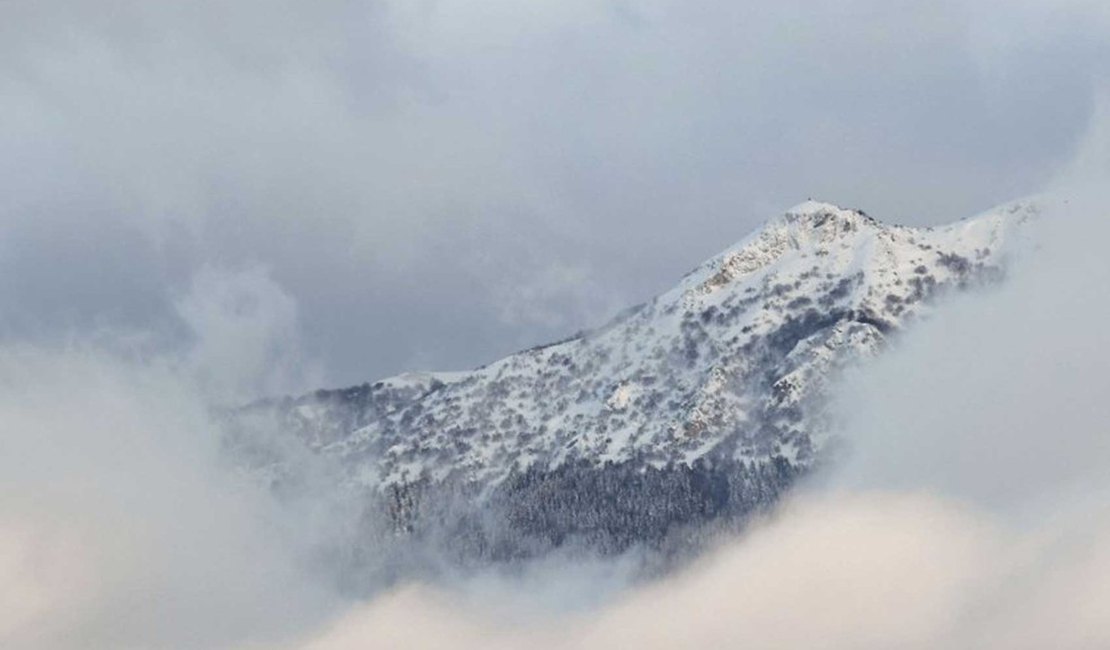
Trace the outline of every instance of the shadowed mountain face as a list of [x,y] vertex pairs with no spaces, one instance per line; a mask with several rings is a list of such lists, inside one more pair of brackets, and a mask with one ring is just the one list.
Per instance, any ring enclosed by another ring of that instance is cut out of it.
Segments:
[[691,271],[674,289],[624,313],[607,325],[560,342],[519,352],[470,372],[408,374],[354,387],[257,404],[237,412],[235,445],[255,470],[288,485],[299,463],[259,432],[276,430],[331,464],[346,492],[366,501],[368,516],[385,516],[390,539],[405,539],[411,548],[439,548],[461,562],[526,558],[575,543],[608,555],[639,545],[672,550],[708,530],[734,525],[774,503],[796,478],[821,460],[831,430],[824,410],[830,385],[844,366],[880,352],[890,337],[930,311],[939,293],[1001,278],[1008,237],[1037,210],[1030,204],[1014,204],[942,228],[918,229],[882,224],[863,213],[808,201],[767,222],[759,231]]

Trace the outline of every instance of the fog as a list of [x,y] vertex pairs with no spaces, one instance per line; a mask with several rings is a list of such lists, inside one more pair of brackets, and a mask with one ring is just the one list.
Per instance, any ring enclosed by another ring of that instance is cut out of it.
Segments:
[[[886,648],[1101,648],[1110,645],[1110,468],[1107,316],[1110,121],[1102,101],[1110,17],[1100,2],[749,4],[644,2],[513,4],[123,2],[4,4],[0,12],[0,645],[6,648],[197,648],[319,650],[378,648]],[[440,584],[407,584],[358,602],[338,593],[324,550],[345,535],[343,505],[326,487],[280,503],[228,463],[220,444],[219,407],[419,367],[464,367],[589,324],[660,289],[774,212],[811,194],[911,223],[936,224],[1043,188],[1045,210],[1003,285],[952,299],[843,384],[836,406],[846,450],[839,462],[770,516],[673,576],[631,585],[623,564],[539,564],[516,576],[491,573]]]
[[[50,348],[14,344],[0,349],[0,477],[0,646],[15,648],[227,647],[230,641],[278,639],[321,617],[338,599],[311,556],[319,534],[335,534],[292,525],[313,519],[279,505],[254,482],[236,472],[220,448],[219,423],[213,416],[210,373],[219,371],[223,377],[269,376],[274,370],[254,346],[264,349],[276,341],[255,339],[250,346],[226,346],[236,329],[247,328],[258,337],[260,312],[222,300],[226,291],[244,291],[261,306],[271,295],[241,278],[210,278],[199,286],[213,292],[214,304],[202,308],[196,295],[182,307],[209,329],[195,332],[198,341],[190,356],[151,356],[131,337],[74,342]],[[220,353],[217,367],[208,364],[211,351]],[[264,318],[283,316],[278,308]]]

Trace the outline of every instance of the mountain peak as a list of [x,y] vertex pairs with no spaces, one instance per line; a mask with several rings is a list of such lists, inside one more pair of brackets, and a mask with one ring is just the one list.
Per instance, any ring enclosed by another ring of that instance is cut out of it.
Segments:
[[788,225],[805,228],[814,229],[839,226],[844,230],[853,230],[864,222],[872,223],[878,225],[878,222],[858,210],[843,208],[835,204],[810,199],[787,210],[781,215],[770,220],[768,225]]
[[808,200],[766,220],[760,228],[721,253],[708,260],[686,276],[680,289],[684,291],[710,292],[730,283],[747,278],[780,262],[783,257],[804,249],[819,255],[827,254],[830,246],[836,242],[846,242],[862,233],[873,232],[864,225],[876,227],[882,225],[860,211],[845,209],[830,203]]
[[786,215],[803,218],[819,214],[842,212],[846,210],[832,203],[809,199],[807,200],[792,207],[785,211]]

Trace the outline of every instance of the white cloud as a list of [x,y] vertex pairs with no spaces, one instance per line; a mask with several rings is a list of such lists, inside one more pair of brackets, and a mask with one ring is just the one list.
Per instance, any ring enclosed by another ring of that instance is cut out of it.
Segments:
[[248,641],[273,641],[317,619],[336,597],[310,567],[306,545],[314,531],[303,531],[252,484],[232,473],[220,454],[219,426],[211,417],[201,390],[168,359],[141,361],[78,346],[52,350],[9,346],[0,350],[0,483],[0,604],[0,646],[15,648],[217,648]]
[[256,268],[233,272],[221,272],[209,268],[201,271],[194,279],[189,292],[176,302],[177,312],[195,337],[186,360],[187,366],[212,399],[234,406],[262,396],[305,392],[319,385],[320,378],[302,357],[297,307],[292,298],[262,269]]

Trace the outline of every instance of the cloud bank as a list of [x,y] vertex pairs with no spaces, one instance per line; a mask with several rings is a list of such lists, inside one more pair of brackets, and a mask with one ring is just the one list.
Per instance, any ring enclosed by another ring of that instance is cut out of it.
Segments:
[[0,347],[0,600],[0,646],[15,648],[221,648],[248,642],[268,645],[313,623],[337,606],[339,600],[317,556],[322,540],[315,535],[339,536],[322,507],[280,506],[253,481],[237,473],[223,449],[217,405],[258,384],[284,380],[293,354],[276,362],[270,352],[283,346],[296,323],[289,301],[260,272],[224,273],[209,271],[179,304],[194,343],[185,355],[154,353],[143,336],[97,333],[56,346],[13,344]]

